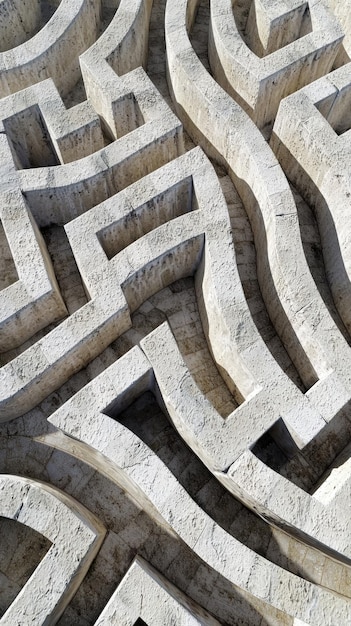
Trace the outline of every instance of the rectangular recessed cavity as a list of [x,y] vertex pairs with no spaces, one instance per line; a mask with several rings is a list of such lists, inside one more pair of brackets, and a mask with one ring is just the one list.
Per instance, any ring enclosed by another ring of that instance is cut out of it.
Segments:
[[198,265],[203,252],[204,236],[200,235],[181,242],[175,247],[167,250],[165,253],[146,264],[136,272],[121,285],[130,310],[132,312],[136,311],[139,306],[154,294],[176,281],[193,275]]
[[289,5],[275,4],[268,0],[246,0],[234,4],[233,9],[234,16],[238,29],[249,48],[259,57],[263,57],[275,52],[312,32],[312,22],[308,3],[296,0]]
[[318,110],[328,122],[335,132],[340,135],[351,129],[351,85],[347,85],[347,86],[339,90],[327,97],[314,104]]
[[59,165],[59,161],[44,120],[38,105],[34,105],[4,120],[4,129],[6,133],[14,159],[15,164],[18,169],[27,169],[41,167],[47,167],[53,165]]
[[196,202],[193,201],[193,188],[192,177],[187,177],[163,192],[155,196],[126,214],[97,233],[98,239],[109,260],[136,240],[160,226],[196,208]]
[[145,124],[144,116],[141,111],[138,101],[133,93],[128,93],[128,94],[117,100],[112,103],[113,111],[113,116],[116,122],[117,138],[120,138]]

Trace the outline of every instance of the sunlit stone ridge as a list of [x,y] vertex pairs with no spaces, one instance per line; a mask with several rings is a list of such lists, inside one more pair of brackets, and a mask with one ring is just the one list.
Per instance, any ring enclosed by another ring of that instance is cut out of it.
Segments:
[[351,0],[0,0],[0,626],[348,626],[351,616]]

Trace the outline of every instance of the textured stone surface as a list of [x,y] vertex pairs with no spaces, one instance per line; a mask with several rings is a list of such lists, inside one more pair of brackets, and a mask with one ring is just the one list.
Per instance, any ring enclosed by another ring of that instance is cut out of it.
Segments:
[[0,0],[0,624],[57,624],[61,626],[210,624],[228,626],[341,626],[351,623],[351,501],[350,200],[350,2],[287,0]]

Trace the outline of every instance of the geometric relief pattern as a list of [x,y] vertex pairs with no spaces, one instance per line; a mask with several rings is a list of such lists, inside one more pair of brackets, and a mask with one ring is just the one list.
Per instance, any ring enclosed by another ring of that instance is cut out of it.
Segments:
[[[329,613],[329,594],[305,582],[303,590],[297,577],[272,564],[267,570],[267,562],[230,536],[195,504],[173,475],[153,452],[125,426],[111,419],[108,414],[117,415],[125,405],[153,385],[149,363],[139,348],[135,347],[77,394],[50,417],[50,421],[70,435],[84,442],[103,455],[124,472],[125,476],[152,504],[165,521],[199,557],[237,586],[289,614],[294,612],[305,617],[312,615],[316,623]],[[349,611],[349,602],[342,599],[337,608],[339,614],[347,616]],[[281,595],[282,583],[291,590],[291,596]],[[319,598],[316,607],[312,608],[309,603],[312,596]],[[334,602],[328,619],[332,619],[336,606]],[[252,579],[249,573],[253,566],[257,573]],[[236,564],[239,559],[241,566],[237,569]],[[226,558],[223,553],[224,545]],[[81,407],[85,407],[83,414]]]
[[[40,563],[27,551],[29,579],[23,584],[23,569],[5,547],[2,602],[7,608],[0,624],[125,625],[217,624],[334,626],[351,622],[351,536],[349,527],[351,426],[349,147],[350,139],[350,18],[347,9],[332,0],[251,0],[64,0],[60,2],[3,0],[0,10],[0,372],[0,516],[23,523],[51,544]],[[21,531],[10,536],[20,555]]]

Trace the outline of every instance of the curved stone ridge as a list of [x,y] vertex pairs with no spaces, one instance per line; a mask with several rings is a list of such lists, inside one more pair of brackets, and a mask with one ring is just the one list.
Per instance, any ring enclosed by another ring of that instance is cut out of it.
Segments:
[[[17,476],[0,475],[1,506],[0,515],[26,525],[42,534],[51,541],[52,545],[34,573],[1,620],[1,624],[28,623],[35,621],[38,625],[50,622],[55,624],[78,587],[100,547],[104,537],[105,530],[100,522],[86,509],[67,495],[47,484]],[[39,593],[44,586],[46,593]],[[33,596],[37,600],[33,604]]]
[[16,0],[1,0],[0,7],[1,24],[0,25],[0,38],[1,42],[0,47],[1,52],[14,47],[26,41],[37,29],[40,24],[41,18],[41,5],[40,0],[26,0],[23,2]]
[[141,619],[156,626],[162,626],[173,623],[182,626],[194,626],[201,624],[208,626],[219,626],[219,622],[211,617],[207,612],[197,606],[163,577],[146,563],[143,559],[136,557],[127,573],[101,615],[94,626],[106,626],[121,623],[132,626]]
[[[258,274],[261,288],[269,312],[307,388],[319,379],[326,378],[332,368],[338,368],[339,352],[333,365],[329,361],[332,356],[332,344],[328,355],[323,354],[327,333],[332,343],[344,352],[343,341],[333,324],[313,282],[302,250],[296,207],[287,181],[275,158],[255,126],[245,114],[215,82],[205,70],[195,53],[188,38],[187,23],[193,20],[195,5],[183,1],[174,6],[169,3],[166,15],[166,31],[167,55],[171,86],[180,116],[185,112],[189,130],[211,154],[216,154],[226,165],[245,203],[257,239],[261,245],[257,246],[259,261]],[[265,232],[262,240],[262,226]]]
[[[218,81],[249,113],[260,129],[271,128],[281,99],[296,89],[327,73],[332,67],[343,38],[343,32],[338,21],[330,10],[327,2],[267,2],[256,0],[252,3],[246,26],[247,37],[250,49],[243,39],[235,21],[236,2],[229,0],[219,0],[211,5],[211,38],[209,50],[209,56],[214,75]],[[308,32],[306,13],[307,6],[312,29]]]
[[[336,305],[345,324],[350,330],[350,272],[348,211],[349,185],[348,179],[350,146],[349,136],[350,124],[349,113],[351,66],[348,64],[285,99],[280,108],[275,124],[271,144],[289,177],[315,208],[323,245],[327,275]],[[286,156],[282,156],[285,149]]]
[[[27,0],[0,0],[0,502],[0,624],[58,624],[62,626],[208,624],[260,626],[337,626],[351,623],[350,453],[351,449],[350,257],[349,252],[350,6],[330,0]],[[28,549],[32,535],[43,546],[39,555]]]
[[[88,385],[68,403],[52,415],[50,421],[69,434],[87,443],[123,470],[132,481],[150,500],[162,516],[201,559],[237,586],[290,615],[294,614],[312,619],[312,623],[322,623],[323,618],[331,622],[335,610],[341,619],[349,619],[349,600],[343,599],[337,607],[335,602],[331,604],[327,593],[324,597],[322,589],[316,589],[272,564],[267,569],[267,562],[228,535],[195,505],[167,468],[163,468],[159,459],[133,433],[104,414],[113,403],[115,412],[121,409],[125,403],[144,391],[150,383],[150,364],[137,346]],[[291,596],[281,593],[281,585],[290,589]],[[236,569],[236,559],[241,563],[240,569]],[[317,601],[312,609],[311,603],[312,597]],[[227,557],[222,558],[224,546]],[[197,418],[201,415],[199,410]]]
[[[1,220],[5,234],[12,252],[18,275],[18,281],[7,287],[1,294],[0,299],[1,305],[0,342],[1,350],[5,351],[23,342],[29,334],[41,329],[51,322],[61,318],[66,315],[66,308],[62,299],[52,267],[51,263],[45,250],[44,242],[22,195],[19,191],[3,192],[1,199]],[[34,274],[32,270],[33,265],[37,268]]]
[[66,94],[75,84],[79,75],[78,57],[88,46],[92,44],[98,33],[98,20],[100,1],[94,2],[87,0],[61,0],[59,7],[46,25],[27,42],[0,54],[0,92],[2,96],[9,94],[49,77],[54,79],[59,89]]

